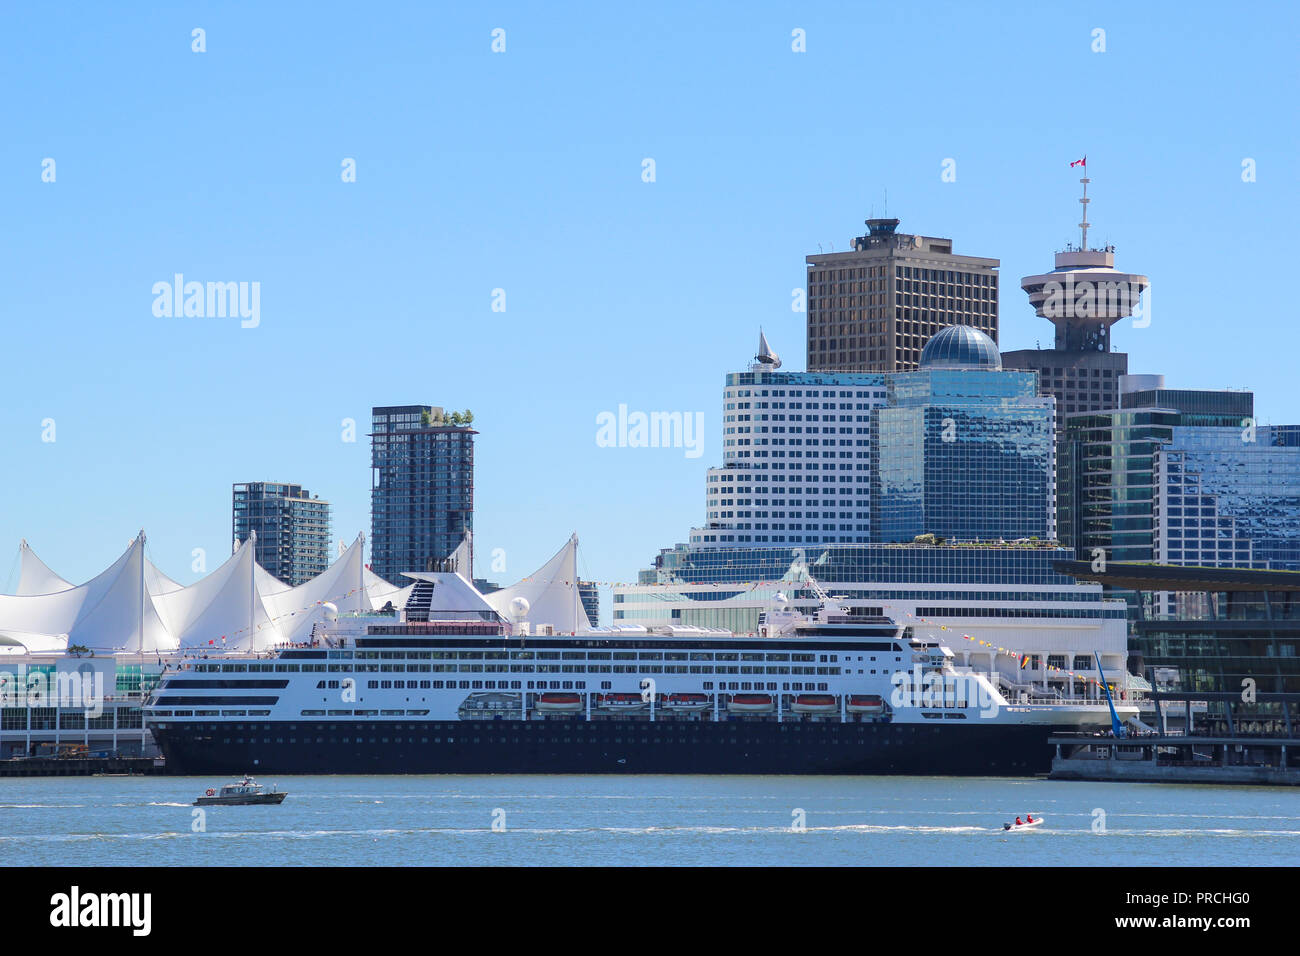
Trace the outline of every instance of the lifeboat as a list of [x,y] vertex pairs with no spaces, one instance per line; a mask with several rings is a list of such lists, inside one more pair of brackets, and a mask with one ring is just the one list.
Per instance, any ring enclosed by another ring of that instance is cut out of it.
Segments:
[[883,699],[877,695],[850,695],[846,707],[848,713],[855,713],[873,715],[880,715],[884,713],[885,707]]
[[600,710],[620,712],[640,710],[648,707],[648,702],[638,693],[609,693],[599,696],[597,705]]
[[665,709],[684,711],[699,711],[709,708],[709,700],[706,694],[698,693],[674,693],[666,696],[660,705]]
[[536,710],[540,713],[544,712],[553,713],[571,713],[580,712],[585,708],[580,695],[576,693],[544,693],[539,696],[536,702]]
[[791,711],[797,713],[832,713],[837,711],[837,700],[834,696],[827,694],[797,694],[791,704]]
[[728,704],[729,711],[736,713],[764,713],[771,712],[774,708],[773,698],[767,694],[742,694],[733,695]]

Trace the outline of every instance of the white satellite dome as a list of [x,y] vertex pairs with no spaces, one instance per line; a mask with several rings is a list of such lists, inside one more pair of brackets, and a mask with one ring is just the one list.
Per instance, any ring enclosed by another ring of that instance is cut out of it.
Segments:
[[512,622],[518,623],[524,620],[528,614],[531,608],[530,602],[521,595],[512,599],[509,604],[509,611]]
[[332,602],[324,602],[322,606],[323,616],[325,620],[332,623],[337,621],[338,613],[337,605]]
[[773,599],[773,603],[783,607],[789,604],[789,597],[783,592],[778,592]]

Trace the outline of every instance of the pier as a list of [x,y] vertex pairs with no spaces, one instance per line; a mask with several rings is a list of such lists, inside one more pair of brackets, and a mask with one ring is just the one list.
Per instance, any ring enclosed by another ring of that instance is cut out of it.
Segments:
[[158,757],[134,757],[124,756],[92,757],[52,757],[24,757],[0,760],[0,777],[98,776],[162,775],[165,771],[164,759]]
[[1293,755],[1300,752],[1300,739],[1289,737],[1242,737],[1164,735],[1156,734],[1124,738],[1080,734],[1051,736],[1049,743],[1055,747],[1049,779],[1062,780],[1300,786],[1300,768],[1295,765]]

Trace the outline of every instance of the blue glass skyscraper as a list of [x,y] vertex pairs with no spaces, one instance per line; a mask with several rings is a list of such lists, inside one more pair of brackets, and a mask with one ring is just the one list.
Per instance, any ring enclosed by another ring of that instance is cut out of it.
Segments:
[[873,542],[907,541],[927,533],[950,539],[973,541],[1055,537],[1053,428],[1054,398],[1038,395],[1036,373],[1003,371],[996,343],[977,330],[956,325],[939,331],[925,346],[918,371],[888,375],[887,404],[872,411],[871,532]]

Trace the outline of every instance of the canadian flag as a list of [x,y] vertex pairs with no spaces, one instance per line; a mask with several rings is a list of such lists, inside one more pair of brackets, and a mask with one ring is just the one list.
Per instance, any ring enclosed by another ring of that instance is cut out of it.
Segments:
[[1082,165],[1086,168],[1086,156],[1079,160],[1071,162],[1070,165],[1071,168]]

